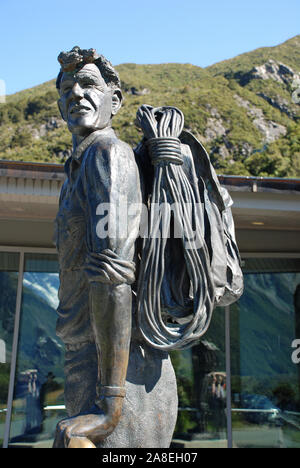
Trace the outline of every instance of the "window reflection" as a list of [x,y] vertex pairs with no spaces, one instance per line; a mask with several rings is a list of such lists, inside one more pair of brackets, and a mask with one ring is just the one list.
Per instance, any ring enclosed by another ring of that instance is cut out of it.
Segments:
[[251,448],[285,448],[300,447],[300,419],[299,366],[292,361],[292,344],[295,338],[300,338],[299,327],[298,299],[300,279],[299,260],[260,259],[258,263],[252,260],[245,263],[245,292],[239,302],[231,307],[231,341],[232,401],[233,441],[234,447]]
[[[284,259],[247,259],[245,263],[245,292],[239,302],[230,307],[231,337],[231,367],[233,447],[300,447],[300,364],[293,361],[292,355],[300,357],[300,353],[291,345],[300,339],[300,260]],[[23,446],[51,447],[57,421],[66,416],[63,395],[63,383],[64,349],[55,332],[58,284],[58,268],[56,255],[26,254],[25,258],[20,325],[12,417],[9,447]],[[198,345],[184,351],[172,352],[171,356],[177,378],[179,402],[178,418],[172,445],[176,447],[227,447],[226,399],[227,379],[225,368],[225,314],[223,309],[217,308],[214,312],[210,328]],[[6,413],[15,315],[19,260],[19,253],[0,253],[0,447],[3,439]]]
[[29,446],[46,447],[51,446],[57,421],[65,416],[63,393],[63,345],[55,334],[57,298],[57,294],[59,282],[55,255],[27,254],[25,260],[20,326],[13,407],[10,436],[10,446]]
[[172,446],[179,447],[194,448],[209,447],[213,448],[222,447],[227,447],[226,392],[225,349],[225,317],[223,309],[217,308],[214,312],[210,327],[203,340],[197,345],[185,351],[176,351],[171,353],[171,357],[177,377],[179,404],[178,417],[173,439]]
[[10,372],[12,345],[13,339],[16,300],[19,263],[19,254],[6,252],[0,252],[0,333],[0,448],[2,445],[4,436],[5,420],[6,416],[8,391]]

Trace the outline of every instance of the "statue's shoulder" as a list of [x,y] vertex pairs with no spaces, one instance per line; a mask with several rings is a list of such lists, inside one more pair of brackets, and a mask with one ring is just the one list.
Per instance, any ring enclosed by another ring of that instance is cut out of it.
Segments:
[[113,154],[116,158],[118,155],[133,158],[133,151],[131,147],[125,142],[119,139],[112,128],[111,128],[104,132],[99,132],[93,142],[88,149],[89,156],[99,157],[103,157],[104,154],[108,155],[108,156]]
[[118,138],[113,130],[111,129],[107,132],[99,132],[85,152],[82,167],[82,171],[90,177],[107,177],[108,179],[120,176],[122,173],[123,180],[137,180],[138,176],[138,171],[133,150],[128,144]]

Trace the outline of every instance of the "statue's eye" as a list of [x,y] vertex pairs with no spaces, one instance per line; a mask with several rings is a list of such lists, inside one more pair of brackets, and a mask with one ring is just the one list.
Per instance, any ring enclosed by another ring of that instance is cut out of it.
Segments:
[[66,86],[62,86],[61,89],[62,94],[65,94],[69,92],[70,90],[71,92],[72,87],[69,85],[64,85]]
[[95,86],[95,84],[92,80],[86,79],[82,81],[81,84],[84,87],[91,87]]

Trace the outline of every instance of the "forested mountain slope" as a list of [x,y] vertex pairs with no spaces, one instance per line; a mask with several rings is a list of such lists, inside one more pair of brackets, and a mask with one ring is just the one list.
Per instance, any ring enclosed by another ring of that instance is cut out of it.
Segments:
[[[116,67],[121,76],[124,98],[124,104],[113,124],[120,137],[133,146],[139,142],[141,136],[135,125],[136,111],[141,104],[149,104],[153,106],[175,105],[185,113],[185,127],[204,143],[219,174],[288,177],[300,177],[300,142],[299,97],[296,90],[300,88],[300,35],[276,47],[258,49],[204,69],[190,64],[178,64],[174,63],[154,65],[123,64]],[[8,96],[5,104],[0,104],[0,158],[8,160],[51,162],[64,162],[71,152],[71,137],[57,110],[57,93],[54,80],[36,87]]]

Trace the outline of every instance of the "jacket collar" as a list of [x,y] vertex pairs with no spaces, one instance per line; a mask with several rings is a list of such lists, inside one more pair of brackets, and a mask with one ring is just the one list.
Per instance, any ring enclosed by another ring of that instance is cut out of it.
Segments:
[[64,168],[65,171],[69,176],[71,168],[74,164],[72,164],[73,162],[77,166],[81,164],[81,158],[83,154],[89,146],[91,146],[97,138],[98,136],[103,135],[109,135],[113,134],[114,136],[114,131],[111,127],[107,127],[107,128],[101,130],[97,130],[93,132],[90,134],[85,138],[81,142],[76,148],[66,162]]

